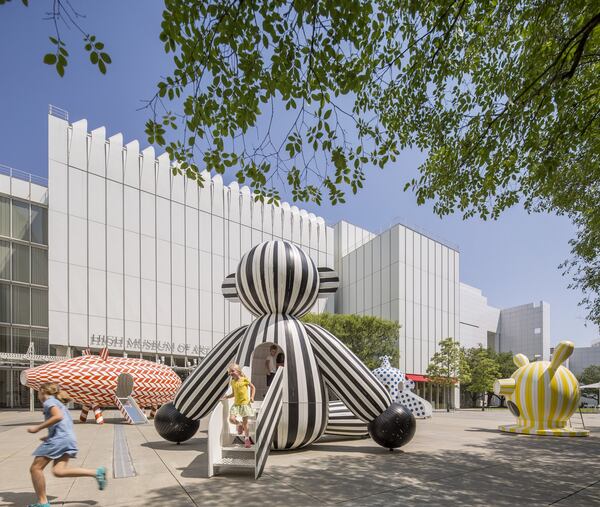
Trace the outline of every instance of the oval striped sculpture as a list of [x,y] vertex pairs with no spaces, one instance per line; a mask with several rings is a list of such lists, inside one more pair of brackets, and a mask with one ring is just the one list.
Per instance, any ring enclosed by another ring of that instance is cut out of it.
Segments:
[[498,426],[501,431],[516,433],[555,436],[588,436],[590,431],[567,427],[568,421],[578,406],[580,394],[578,381],[572,373],[561,364],[573,353],[574,345],[571,341],[562,341],[556,347],[551,361],[539,361],[530,363],[527,357],[522,354],[515,355],[513,359],[518,368],[509,379],[498,379],[494,386],[494,393],[506,396],[508,408],[517,419],[517,424]]
[[333,391],[351,414],[367,424],[376,419],[392,404],[390,395],[379,381],[353,353],[334,336],[321,327],[301,322],[298,318],[310,311],[318,298],[334,293],[338,285],[338,277],[331,268],[317,268],[311,258],[301,249],[286,241],[268,241],[255,246],[243,256],[235,272],[227,277],[222,286],[223,296],[230,301],[240,301],[256,318],[251,324],[236,329],[216,344],[196,369],[186,380],[174,400],[174,408],[187,418],[200,419],[210,414],[228,387],[227,365],[233,361],[244,367],[251,366],[254,351],[263,343],[276,344],[285,355],[281,414],[272,444],[274,449],[291,449],[303,447],[318,439],[325,431],[329,421],[328,388]]

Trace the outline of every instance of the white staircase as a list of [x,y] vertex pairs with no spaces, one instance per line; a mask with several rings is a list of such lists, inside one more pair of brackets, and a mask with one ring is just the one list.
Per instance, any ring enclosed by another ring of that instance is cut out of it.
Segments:
[[244,435],[238,436],[234,426],[230,424],[228,420],[230,407],[232,403],[230,399],[222,400],[213,411],[210,417],[208,427],[208,477],[221,473],[229,469],[245,469],[254,473],[255,478],[258,479],[262,473],[267,459],[281,412],[283,369],[280,367],[263,401],[256,401],[253,405],[255,416],[249,420],[250,437],[254,443],[250,448],[244,448]]

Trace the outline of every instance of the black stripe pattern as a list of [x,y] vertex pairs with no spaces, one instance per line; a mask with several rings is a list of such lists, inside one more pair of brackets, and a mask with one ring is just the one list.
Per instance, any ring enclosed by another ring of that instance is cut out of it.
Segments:
[[[286,241],[268,241],[255,246],[242,257],[235,275],[237,294],[246,308],[256,316],[276,313],[300,317],[311,309],[317,300],[319,292],[319,274],[313,261],[303,250]],[[231,293],[225,283],[223,288],[228,290],[228,297],[231,297]]]
[[349,350],[340,340],[321,327],[313,324],[305,324],[306,329],[321,373],[326,383],[353,414],[363,421],[368,423],[377,417],[391,405],[392,401],[390,395],[382,384],[354,353]]
[[256,422],[255,445],[255,479],[257,479],[262,475],[282,412],[283,400],[284,368],[278,368],[270,387],[261,405],[260,411]]
[[329,401],[329,417],[325,432],[324,434],[354,437],[367,437],[368,433],[367,424],[359,419],[340,401]]
[[326,267],[318,267],[319,279],[320,279],[319,290],[319,295],[323,295],[332,294],[336,292],[339,286],[339,278],[337,274],[333,269]]
[[192,419],[199,419],[206,416],[212,411],[226,391],[229,384],[229,378],[227,372],[227,367],[233,360],[248,326],[242,326],[229,334],[214,347],[210,351],[195,370],[184,382],[175,397],[174,402],[175,407],[185,416]]
[[306,446],[322,435],[327,423],[327,407],[328,395],[314,354],[303,323],[294,317],[280,314],[270,314],[258,318],[249,326],[240,344],[235,361],[243,366],[251,366],[254,350],[263,343],[272,343],[278,345],[285,355],[285,366],[283,370],[283,405],[282,414],[273,445],[275,449],[292,449]]
[[227,276],[223,282],[221,287],[223,296],[227,300],[231,302],[235,302],[239,301],[239,298],[237,292],[235,277],[235,273],[234,273]]

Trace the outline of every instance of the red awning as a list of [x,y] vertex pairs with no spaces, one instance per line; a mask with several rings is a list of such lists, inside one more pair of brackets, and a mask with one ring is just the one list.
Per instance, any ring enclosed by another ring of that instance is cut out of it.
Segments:
[[[405,374],[407,378],[416,382],[432,382],[431,378],[425,375],[417,374],[407,374],[409,373]],[[456,383],[459,381],[455,378],[451,378],[452,383]]]

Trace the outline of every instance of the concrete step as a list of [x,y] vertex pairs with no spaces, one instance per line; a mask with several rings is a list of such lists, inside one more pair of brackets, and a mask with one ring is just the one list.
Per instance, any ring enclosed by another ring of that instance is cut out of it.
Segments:
[[254,469],[255,465],[254,459],[230,458],[225,457],[220,460],[214,463],[213,467],[232,467],[248,469]]
[[251,448],[246,448],[242,445],[233,445],[231,446],[223,446],[222,449],[223,452],[243,452],[247,453],[250,452],[254,452],[254,446],[250,447]]

